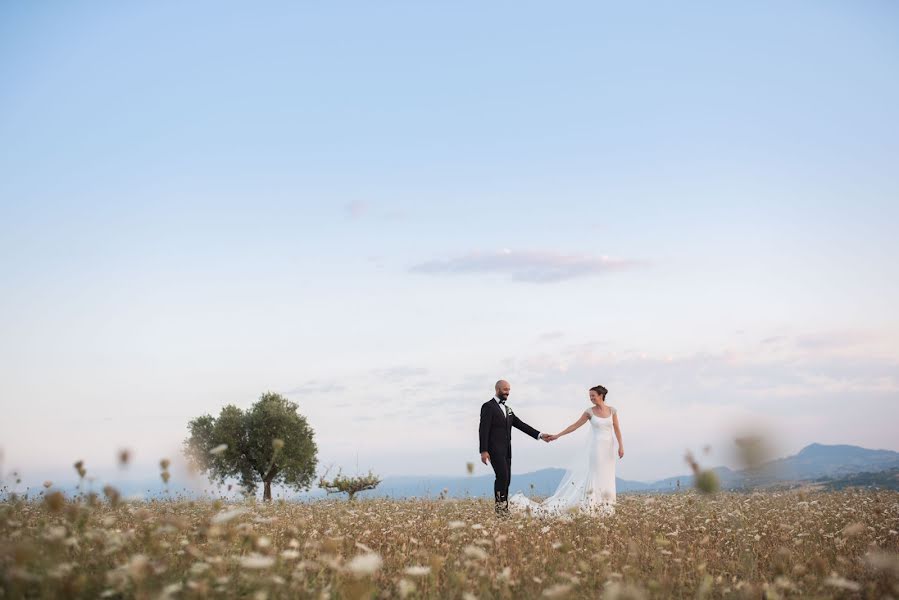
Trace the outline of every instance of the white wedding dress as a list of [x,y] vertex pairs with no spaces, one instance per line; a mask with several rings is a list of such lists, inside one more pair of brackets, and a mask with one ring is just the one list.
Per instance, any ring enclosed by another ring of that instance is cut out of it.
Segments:
[[596,416],[590,408],[584,413],[588,415],[589,437],[585,452],[576,457],[571,468],[566,472],[554,494],[541,502],[535,502],[519,492],[509,498],[509,509],[518,512],[528,512],[536,516],[564,516],[579,512],[603,515],[613,515],[616,498],[616,477],[615,472],[617,456],[613,423],[613,417],[618,411],[611,407],[611,414],[604,418]]

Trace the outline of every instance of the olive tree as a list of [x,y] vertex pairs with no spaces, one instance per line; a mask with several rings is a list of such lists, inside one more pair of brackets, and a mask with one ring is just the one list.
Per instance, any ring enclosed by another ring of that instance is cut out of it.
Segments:
[[211,480],[222,483],[231,478],[237,479],[248,492],[255,492],[260,481],[264,484],[263,500],[271,501],[271,484],[282,484],[301,490],[309,488],[315,473],[317,462],[317,447],[313,439],[314,434],[305,417],[298,413],[298,405],[278,394],[267,392],[245,412],[234,405],[224,406],[217,418],[207,414],[190,421],[188,425],[190,434],[184,443],[184,452],[191,464]]

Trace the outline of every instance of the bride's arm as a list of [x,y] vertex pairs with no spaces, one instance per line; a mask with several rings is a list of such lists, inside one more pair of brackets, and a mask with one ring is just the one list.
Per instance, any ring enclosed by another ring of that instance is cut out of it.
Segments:
[[573,423],[561,432],[553,436],[554,439],[561,437],[576,430],[588,421],[588,417],[586,413],[582,413],[578,420]]
[[624,453],[623,446],[622,436],[616,411],[613,415],[613,425],[618,444],[618,454],[619,458],[623,458]]

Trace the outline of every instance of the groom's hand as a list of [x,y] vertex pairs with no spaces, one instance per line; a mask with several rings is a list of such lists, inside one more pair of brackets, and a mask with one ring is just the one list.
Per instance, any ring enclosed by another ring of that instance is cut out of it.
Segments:
[[553,436],[549,434],[543,433],[541,434],[540,435],[540,439],[548,443],[553,440]]
[[490,464],[489,463],[490,459],[489,453],[485,451],[481,453],[481,461],[486,465]]

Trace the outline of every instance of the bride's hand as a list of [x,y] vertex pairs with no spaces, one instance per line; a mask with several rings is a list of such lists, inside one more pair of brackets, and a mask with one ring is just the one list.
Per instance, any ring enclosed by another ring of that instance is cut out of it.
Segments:
[[623,458],[624,454],[623,448],[619,447],[618,452],[618,456],[619,458]]

